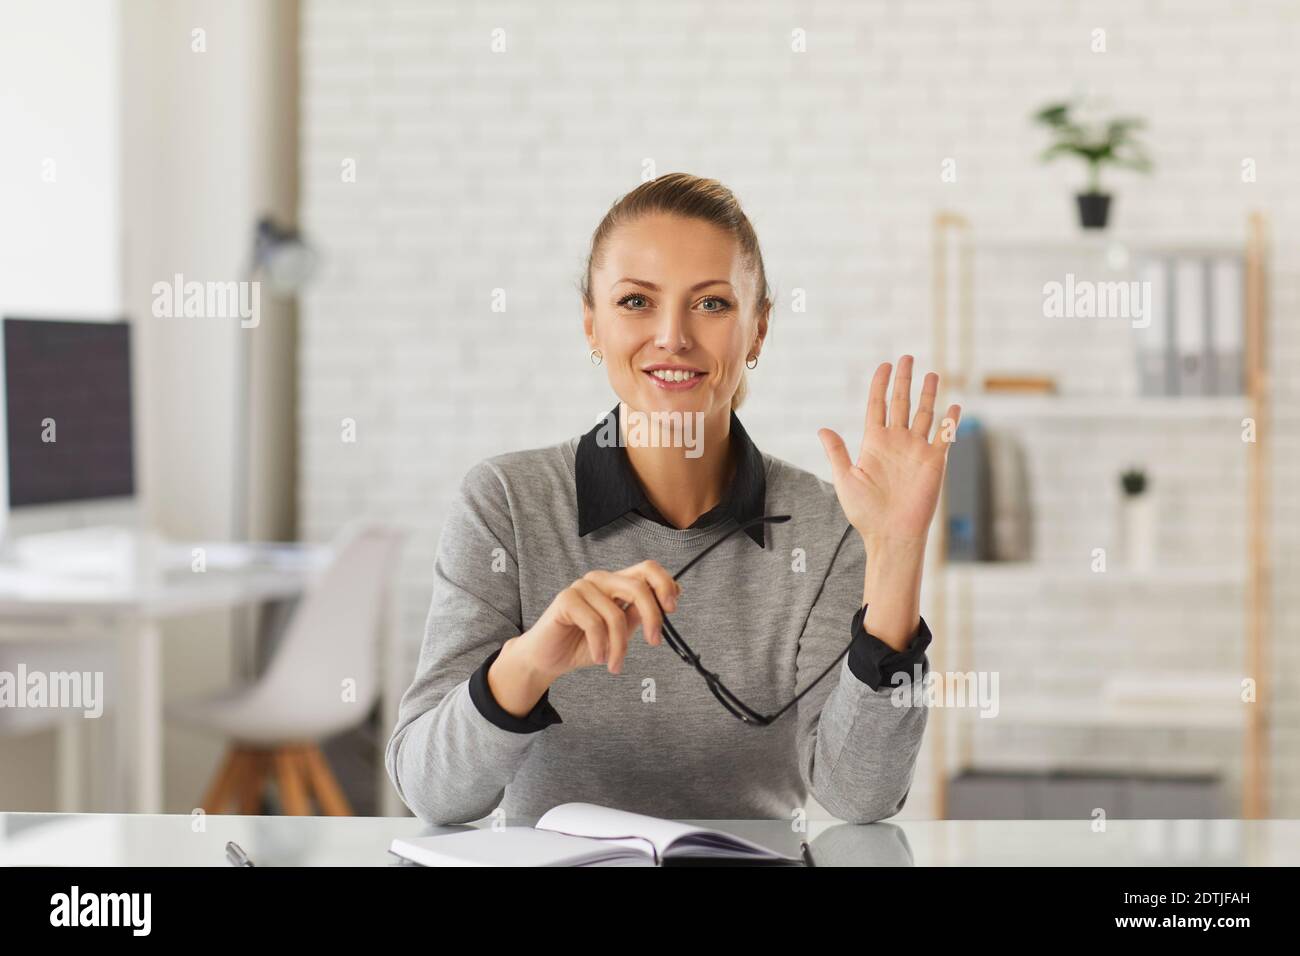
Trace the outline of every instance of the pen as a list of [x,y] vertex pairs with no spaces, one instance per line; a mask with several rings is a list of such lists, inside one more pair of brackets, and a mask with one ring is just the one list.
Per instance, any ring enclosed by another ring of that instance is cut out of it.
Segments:
[[813,859],[810,848],[807,842],[801,842],[800,847],[803,860],[807,867],[815,867],[816,865]]
[[228,861],[232,866],[241,867],[252,867],[255,865],[239,845],[232,841],[226,843],[226,856]]

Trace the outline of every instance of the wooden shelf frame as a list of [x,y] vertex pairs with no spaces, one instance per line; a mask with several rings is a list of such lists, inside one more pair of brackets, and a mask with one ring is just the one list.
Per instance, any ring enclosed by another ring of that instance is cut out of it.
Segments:
[[[1255,423],[1255,441],[1246,443],[1247,467],[1246,495],[1247,547],[1243,594],[1244,638],[1244,674],[1255,681],[1255,702],[1248,707],[1243,729],[1241,814],[1244,819],[1264,819],[1268,817],[1270,765],[1268,749],[1272,699],[1267,639],[1272,611],[1272,571],[1270,525],[1271,378],[1267,358],[1269,236],[1266,216],[1257,210],[1248,216],[1244,258],[1246,394],[1242,406]],[[971,368],[974,330],[973,259],[976,245],[969,219],[946,209],[934,217],[932,250],[933,344],[934,365],[942,380],[936,407],[946,407],[950,392],[971,394],[976,391]],[[942,503],[929,570],[937,586],[930,588],[930,613],[941,640],[936,643],[934,669],[941,672],[973,670],[970,577],[960,580],[955,599],[950,593],[946,555],[946,505]],[[951,777],[972,765],[972,743],[967,720],[949,719],[945,708],[938,708],[931,715],[930,727],[934,749],[934,815],[938,820],[947,818],[947,787]],[[950,359],[950,322],[956,322],[957,361]],[[950,768],[948,732],[953,731],[957,746],[956,766]],[[961,628],[949,627],[950,602],[954,603]],[[1095,237],[1093,245],[1104,246],[1105,237]],[[1164,248],[1158,243],[1147,243],[1152,248]]]

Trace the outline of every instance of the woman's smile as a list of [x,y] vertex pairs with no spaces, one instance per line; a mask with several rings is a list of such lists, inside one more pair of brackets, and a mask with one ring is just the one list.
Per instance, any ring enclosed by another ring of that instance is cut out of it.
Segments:
[[686,391],[695,387],[706,377],[702,371],[689,366],[662,363],[647,366],[641,370],[653,383],[658,388],[669,391]]

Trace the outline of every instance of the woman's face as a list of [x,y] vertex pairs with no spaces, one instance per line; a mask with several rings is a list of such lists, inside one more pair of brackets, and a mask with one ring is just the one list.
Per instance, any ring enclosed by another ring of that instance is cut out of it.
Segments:
[[755,317],[756,282],[735,239],[723,229],[699,220],[654,213],[620,227],[607,238],[600,267],[593,269],[590,287],[594,307],[584,306],[584,325],[590,346],[601,349],[611,385],[621,400],[634,410],[646,411],[704,412],[706,416],[728,414],[747,359],[758,356],[767,327],[767,314]]

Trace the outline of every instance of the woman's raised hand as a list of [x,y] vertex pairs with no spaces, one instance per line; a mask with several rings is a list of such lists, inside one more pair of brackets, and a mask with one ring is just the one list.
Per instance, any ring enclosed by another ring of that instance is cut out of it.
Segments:
[[924,542],[939,499],[949,446],[954,440],[961,407],[953,403],[931,437],[939,378],[933,371],[925,376],[915,417],[909,415],[913,357],[905,354],[899,359],[892,395],[885,403],[892,365],[883,362],[876,370],[870,386],[864,433],[855,463],[851,458],[840,435],[824,427],[818,433],[832,468],[834,488],[844,513],[866,541]]

